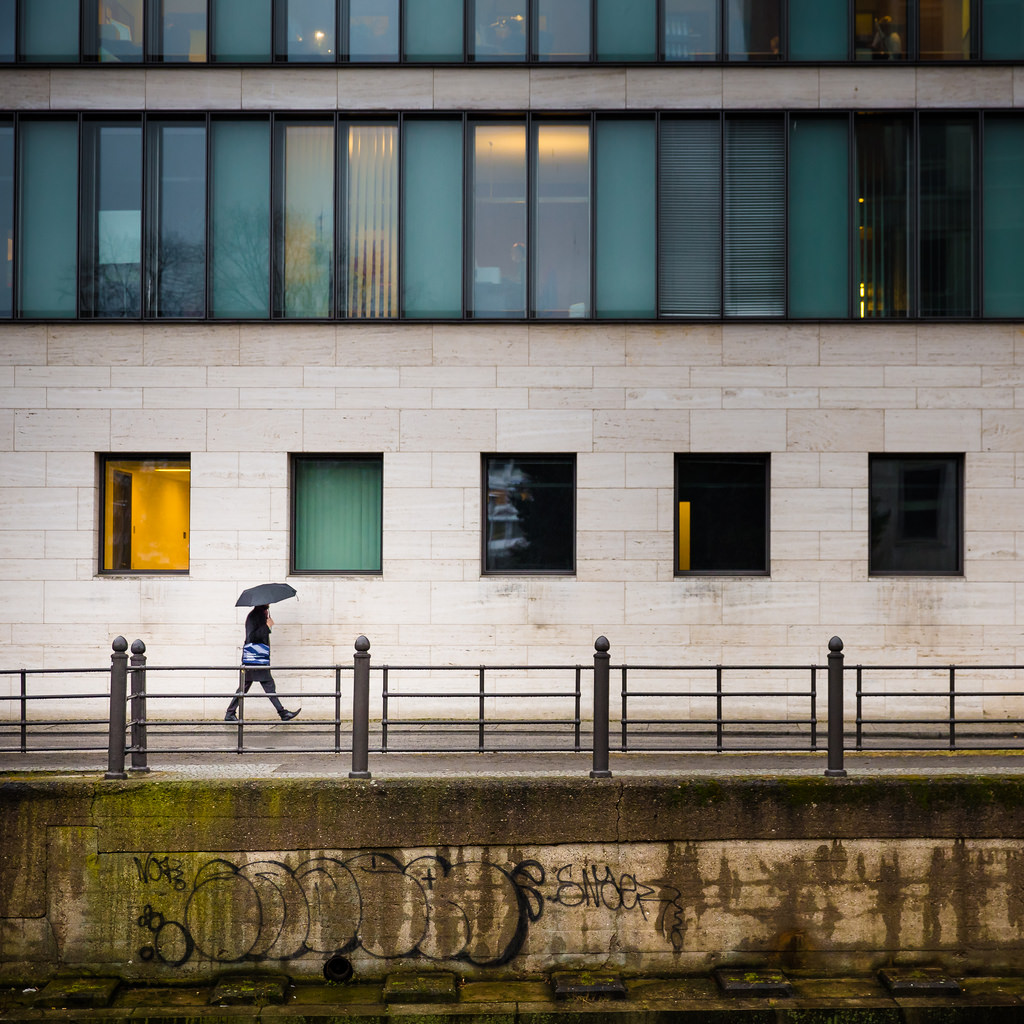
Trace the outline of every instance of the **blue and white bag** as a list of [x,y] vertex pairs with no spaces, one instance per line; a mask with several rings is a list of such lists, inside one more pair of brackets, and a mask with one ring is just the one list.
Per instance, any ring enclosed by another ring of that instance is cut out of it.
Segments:
[[270,662],[270,649],[268,644],[251,642],[244,644],[242,651],[242,664],[249,666],[269,666]]

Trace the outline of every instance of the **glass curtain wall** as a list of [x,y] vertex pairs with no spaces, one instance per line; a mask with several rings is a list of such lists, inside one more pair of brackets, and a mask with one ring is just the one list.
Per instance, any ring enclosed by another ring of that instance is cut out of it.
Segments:
[[87,43],[88,56],[94,56],[101,61],[136,63],[143,61],[145,30],[145,0],[96,0],[86,5],[86,9],[92,8],[96,22],[90,27],[95,33],[95,44]]
[[236,62],[267,62],[271,60],[272,43],[271,0],[214,0],[211,15],[211,38],[210,57],[213,61]]
[[850,25],[848,0],[788,0],[788,50],[784,51],[789,59],[795,61],[846,61],[849,53]]
[[17,0],[0,0],[0,62],[14,62],[16,54],[16,12]]
[[463,15],[464,0],[404,0],[404,54],[407,60],[429,62],[462,61],[464,44]]
[[718,0],[664,0],[664,56],[667,61],[717,61],[720,52]]
[[528,0],[466,0],[467,8],[472,11],[471,58],[478,61],[521,61],[527,58],[527,30]]
[[75,62],[79,61],[80,37],[80,15],[79,0],[32,0],[20,5],[20,40],[22,57],[28,62]]
[[920,316],[972,317],[977,313],[976,222],[977,167],[976,118],[921,118],[919,126],[919,272]]
[[277,121],[275,125],[277,181],[281,194],[277,204],[275,278],[275,315],[290,317],[327,317],[332,315],[335,224],[334,203],[335,131],[333,123]]
[[336,0],[278,0],[276,7],[278,18],[278,43],[276,50],[279,59],[296,62],[313,62],[336,61],[338,52],[338,33]]
[[245,121],[213,121],[211,127],[211,221],[212,279],[211,312],[214,317],[243,318],[268,318],[270,310],[270,125],[267,119]]
[[205,62],[207,58],[207,0],[163,0],[160,6],[161,16],[159,31],[159,49],[163,62]]
[[584,61],[590,58],[591,27],[590,22],[591,0],[534,0],[534,52],[540,61]]
[[344,231],[346,268],[345,287],[345,308],[347,317],[360,318],[392,317],[398,315],[398,125],[350,125],[347,130],[347,144],[343,157],[344,194],[346,198]]
[[3,246],[2,257],[3,261],[0,273],[0,318],[10,318],[14,311],[13,277],[14,265],[14,143],[14,127],[10,121],[0,121],[0,242]]
[[535,314],[540,317],[589,317],[591,307],[590,290],[590,124],[555,124],[535,123],[533,127],[534,170],[533,239],[532,264]]
[[463,127],[461,121],[405,119],[402,149],[404,175],[402,270],[402,309],[406,317],[461,317],[463,310],[462,287],[463,229]]
[[204,317],[206,305],[206,122],[150,121],[147,126],[147,301],[149,314],[158,317]]
[[860,318],[903,317],[911,315],[911,184],[913,180],[910,141],[910,119],[904,116],[865,115],[855,118],[857,186],[858,270],[858,290],[856,316]]
[[348,0],[349,20],[348,59],[354,62],[365,62],[369,61],[384,62],[397,61],[399,56],[399,0]]
[[86,122],[83,126],[83,189],[81,279],[81,312],[83,316],[118,317],[138,317],[141,311],[142,187],[142,123],[102,123]]
[[1015,60],[1024,59],[1024,5],[1017,0],[981,0],[982,18],[982,57],[991,60]]
[[634,0],[627,4],[614,0],[597,0],[595,34],[595,46],[598,60],[621,61],[655,61],[658,56],[657,0]]
[[521,123],[505,124],[477,124],[470,127],[471,188],[472,192],[471,254],[470,263],[472,276],[470,314],[479,317],[523,317],[526,313],[527,253],[527,181],[526,126]]

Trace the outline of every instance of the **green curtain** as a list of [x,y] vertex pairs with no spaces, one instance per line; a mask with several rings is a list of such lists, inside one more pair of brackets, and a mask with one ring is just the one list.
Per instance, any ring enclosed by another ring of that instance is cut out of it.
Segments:
[[379,572],[381,567],[382,497],[382,463],[380,459],[310,458],[297,459],[294,476],[295,498],[295,572]]
[[463,143],[462,124],[458,121],[406,120],[403,147],[404,173],[404,239],[402,273],[402,304],[405,315],[411,317],[458,317],[462,316],[463,184]]
[[266,318],[269,312],[270,226],[270,122],[262,119],[250,121],[219,121],[212,124],[212,215],[213,278],[212,311],[215,317]]
[[652,317],[655,311],[656,240],[655,184],[656,180],[656,149],[655,126],[652,120],[629,120],[611,119],[598,121],[596,151],[596,309],[598,317]]
[[793,116],[790,122],[788,231],[789,235],[789,314],[794,317],[846,317],[849,313],[849,138],[847,117],[819,118]]
[[21,189],[18,256],[19,260],[19,311],[25,317],[72,317],[76,316],[78,180],[78,130],[75,121],[22,121],[21,128],[20,177]]
[[984,315],[988,317],[1019,317],[1024,315],[1024,190],[1021,185],[1024,180],[1024,118],[991,116],[985,119],[983,162],[983,207]]

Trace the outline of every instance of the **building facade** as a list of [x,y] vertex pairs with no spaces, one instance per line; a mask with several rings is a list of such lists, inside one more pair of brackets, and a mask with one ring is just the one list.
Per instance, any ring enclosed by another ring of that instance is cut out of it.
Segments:
[[[288,666],[346,664],[361,633],[378,661],[426,665],[586,663],[600,634],[610,638],[613,664],[821,663],[834,633],[855,662],[1015,664],[1024,645],[1024,5],[1020,0],[746,3],[741,0],[379,0],[6,1],[0,10],[0,224],[8,239],[0,321],[0,668],[102,665],[115,635],[144,639],[153,665],[237,665],[242,634],[237,592],[259,581],[288,580],[300,594],[276,615],[274,661]],[[214,714],[231,676],[198,673],[187,714]],[[282,671],[283,690],[319,684]],[[1005,714],[1003,699],[977,702],[982,714]]]

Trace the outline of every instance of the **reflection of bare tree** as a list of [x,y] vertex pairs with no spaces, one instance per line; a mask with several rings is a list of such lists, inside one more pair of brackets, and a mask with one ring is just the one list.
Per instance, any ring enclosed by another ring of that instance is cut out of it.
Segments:
[[171,317],[201,317],[205,314],[204,276],[205,258],[203,241],[191,241],[184,234],[174,233],[161,238],[157,253],[157,263],[154,276],[156,293],[154,311],[158,316]]
[[322,214],[315,225],[309,218],[301,218],[288,210],[284,254],[284,289],[285,311],[288,316],[325,317],[330,315],[332,248],[330,240],[332,226],[328,226],[326,239]]
[[215,314],[224,315],[254,313],[266,316],[269,309],[269,276],[270,242],[269,219],[265,211],[237,205],[215,215],[213,226],[213,310]]
[[138,316],[140,311],[140,264],[136,263],[109,263],[100,265],[97,272],[96,288],[95,315],[109,317]]

